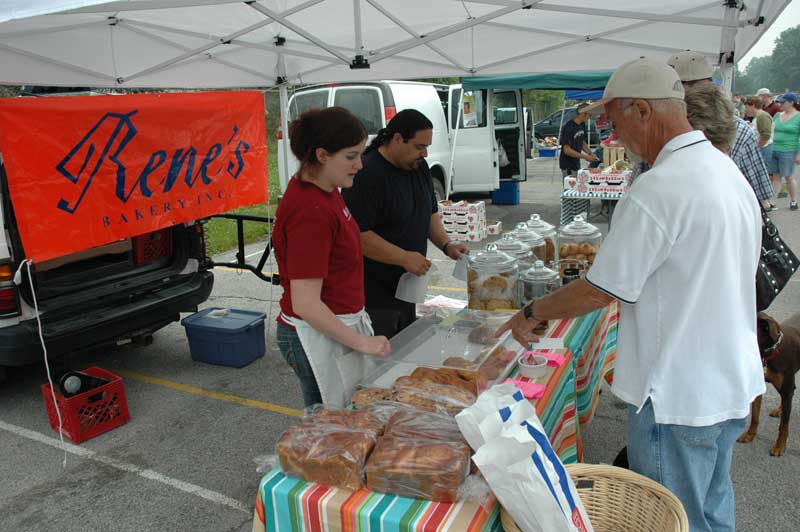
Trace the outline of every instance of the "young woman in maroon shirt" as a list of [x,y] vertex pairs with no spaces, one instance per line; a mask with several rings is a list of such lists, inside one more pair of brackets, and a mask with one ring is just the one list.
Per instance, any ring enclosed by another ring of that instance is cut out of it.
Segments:
[[304,113],[290,125],[291,150],[300,163],[300,168],[290,181],[277,211],[272,239],[283,290],[277,327],[277,340],[280,351],[299,378],[306,406],[323,402],[330,406],[345,406],[354,382],[341,382],[357,378],[359,373],[366,370],[364,359],[369,357],[347,355],[351,350],[380,357],[391,350],[386,336],[375,337],[364,309],[363,260],[359,227],[344,203],[339,189],[352,187],[354,175],[362,168],[361,159],[368,133],[357,117],[345,109],[334,107],[323,110],[311,110]]

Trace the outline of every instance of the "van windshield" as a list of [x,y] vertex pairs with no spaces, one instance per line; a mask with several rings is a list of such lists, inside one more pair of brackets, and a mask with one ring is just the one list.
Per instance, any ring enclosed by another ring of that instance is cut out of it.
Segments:
[[376,134],[382,126],[383,111],[378,90],[371,88],[352,88],[347,87],[337,89],[334,96],[334,101],[333,105],[343,107],[349,110],[361,120],[370,136]]

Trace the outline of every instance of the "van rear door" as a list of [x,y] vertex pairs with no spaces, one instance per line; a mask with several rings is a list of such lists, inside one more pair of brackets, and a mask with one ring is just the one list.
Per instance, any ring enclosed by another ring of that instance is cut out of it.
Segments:
[[521,94],[519,90],[492,90],[491,98],[494,120],[494,136],[505,151],[508,160],[505,165],[501,164],[499,170],[501,180],[507,180],[522,181],[526,180],[525,128]]
[[[497,151],[492,133],[492,118],[489,112],[488,95],[487,90],[469,90],[464,92],[463,99],[461,85],[451,85],[449,97],[449,122],[451,142],[455,142],[453,166],[454,171],[447,184],[452,192],[480,192],[491,191],[499,188],[499,172]],[[464,109],[461,114],[458,109]]]

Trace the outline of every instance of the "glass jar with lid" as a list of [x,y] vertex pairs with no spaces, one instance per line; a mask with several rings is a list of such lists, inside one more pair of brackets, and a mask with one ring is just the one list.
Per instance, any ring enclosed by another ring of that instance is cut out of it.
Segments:
[[518,240],[513,232],[508,232],[503,234],[501,238],[494,242],[498,250],[508,254],[514,257],[518,260],[518,266],[520,271],[528,268],[532,266],[536,258],[528,245]]
[[593,263],[602,241],[602,235],[599,229],[586,221],[583,215],[576,215],[571,223],[560,228],[558,232],[558,259],[585,260],[590,267]]
[[486,250],[468,254],[468,284],[469,308],[475,310],[494,310],[518,308],[519,295],[518,290],[518,262],[516,258],[499,250],[496,244],[487,245]]
[[[535,261],[533,267],[520,272],[520,305],[523,306],[528,304],[537,299],[539,299],[560,288],[562,284],[559,273],[545,266],[544,261]],[[543,334],[547,331],[549,324],[548,320],[543,320],[534,331],[535,334]]]
[[526,222],[519,222],[511,233],[512,233],[516,239],[528,246],[537,259],[541,260],[545,260],[546,254],[546,242],[542,236],[529,228]]
[[540,215],[533,213],[527,222],[528,228],[534,231],[544,238],[546,245],[545,257],[538,257],[546,263],[549,263],[556,260],[556,227],[542,219]]

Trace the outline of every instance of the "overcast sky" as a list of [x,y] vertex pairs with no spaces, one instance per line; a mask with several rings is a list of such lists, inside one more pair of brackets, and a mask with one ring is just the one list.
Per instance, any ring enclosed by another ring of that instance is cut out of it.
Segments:
[[740,70],[744,70],[749,62],[755,57],[770,55],[774,48],[776,38],[785,30],[795,26],[800,25],[800,0],[795,0],[787,7],[775,22],[769,29],[745,56],[739,61],[738,65]]

